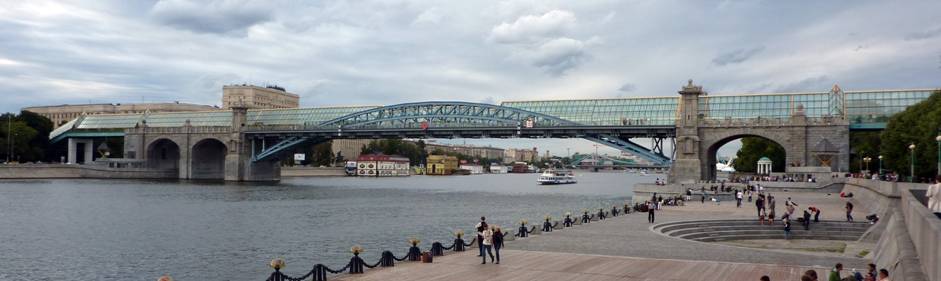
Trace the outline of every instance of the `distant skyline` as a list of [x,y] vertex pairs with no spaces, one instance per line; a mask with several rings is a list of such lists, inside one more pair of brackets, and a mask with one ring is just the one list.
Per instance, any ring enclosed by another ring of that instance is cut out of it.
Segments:
[[[0,95],[4,98],[0,111],[16,111],[25,106],[92,103],[179,102],[219,105],[223,84],[276,84],[301,96],[301,106],[380,105],[429,100],[451,100],[492,103],[508,100],[672,96],[690,78],[711,93],[791,92],[826,91],[835,83],[846,89],[931,88],[941,87],[941,22],[937,21],[938,1],[789,1],[500,1],[321,1],[283,0],[261,1],[200,1],[178,0],[150,1],[4,1],[0,3]],[[538,140],[540,150],[594,152],[588,141]],[[719,153],[734,153],[736,142]],[[519,140],[528,146],[534,140]]]

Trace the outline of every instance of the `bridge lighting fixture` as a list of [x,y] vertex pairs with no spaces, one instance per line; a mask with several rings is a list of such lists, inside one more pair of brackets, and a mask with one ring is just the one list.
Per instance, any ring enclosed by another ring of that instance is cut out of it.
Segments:
[[911,182],[915,182],[914,174],[915,160],[914,162],[915,156],[914,151],[916,147],[916,145],[911,143],[908,147],[910,151],[911,158],[910,173],[910,180]]

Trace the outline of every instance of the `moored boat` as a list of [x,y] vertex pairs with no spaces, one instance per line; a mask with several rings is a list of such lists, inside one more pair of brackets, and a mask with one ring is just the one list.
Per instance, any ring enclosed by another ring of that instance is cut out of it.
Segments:
[[577,182],[572,171],[568,170],[547,169],[538,177],[537,182],[544,185],[567,184],[573,184]]

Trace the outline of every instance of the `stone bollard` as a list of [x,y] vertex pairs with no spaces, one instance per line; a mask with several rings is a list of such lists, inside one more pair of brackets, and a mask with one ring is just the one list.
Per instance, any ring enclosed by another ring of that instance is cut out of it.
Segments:
[[365,263],[359,255],[363,251],[363,247],[358,246],[351,247],[351,251],[354,256],[351,258],[349,272],[351,274],[360,274],[364,273],[364,265]]
[[164,275],[158,278],[157,281],[173,281],[173,278],[166,274],[164,274]]
[[387,251],[383,251],[381,255],[380,266],[385,267],[393,267],[395,262],[394,254],[390,251],[386,250]]
[[432,245],[431,251],[431,255],[436,256],[443,256],[444,254],[443,245],[439,242],[434,242]]
[[420,248],[417,246],[420,242],[420,240],[416,238],[413,238],[408,241],[411,245],[408,252],[408,260],[411,261],[420,261],[421,259],[421,253],[422,255]]
[[521,220],[519,229],[518,230],[518,237],[523,238],[527,237],[529,232],[526,226],[526,220]]

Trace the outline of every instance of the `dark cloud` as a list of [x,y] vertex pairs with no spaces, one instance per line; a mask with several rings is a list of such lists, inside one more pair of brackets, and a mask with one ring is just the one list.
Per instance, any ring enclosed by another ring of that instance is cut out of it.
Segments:
[[224,34],[244,32],[248,28],[254,25],[272,20],[272,13],[266,6],[256,5],[241,1],[201,1],[179,0],[163,0],[155,4],[150,12],[152,18],[160,23],[178,28],[203,33],[217,33]]
[[722,66],[726,65],[731,64],[741,63],[747,60],[764,50],[764,46],[760,46],[755,48],[747,49],[739,49],[729,52],[721,54],[714,58],[712,61],[715,65]]
[[632,83],[624,83],[618,90],[618,91],[625,92],[632,92],[636,90],[636,85]]
[[941,36],[941,27],[940,27],[929,30],[920,32],[917,32],[911,33],[905,36],[905,40],[910,41],[920,40],[933,38],[936,37]]

